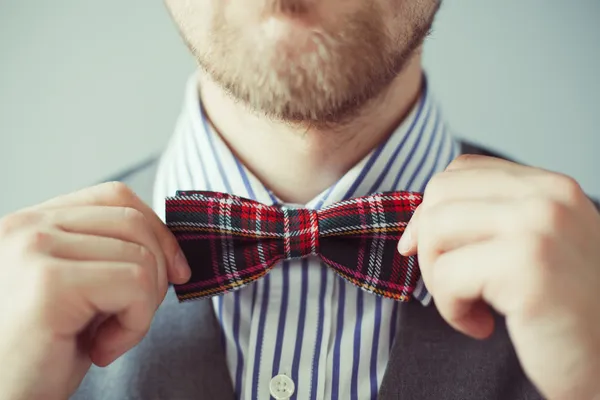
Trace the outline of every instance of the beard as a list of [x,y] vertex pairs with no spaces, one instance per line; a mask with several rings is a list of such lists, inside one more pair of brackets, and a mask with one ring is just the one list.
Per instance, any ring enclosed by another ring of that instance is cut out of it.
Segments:
[[[339,16],[334,25],[322,24],[315,28],[295,26],[274,38],[263,30],[246,31],[241,26],[228,22],[223,1],[219,1],[212,19],[211,30],[202,49],[193,49],[201,67],[209,77],[235,99],[245,104],[250,110],[276,120],[314,124],[341,124],[357,115],[367,103],[381,94],[403,70],[430,31],[439,3],[422,13],[413,12],[401,21],[402,25],[398,32],[391,33],[386,27],[383,12],[376,2],[365,2],[351,14]],[[292,18],[303,18],[311,13],[311,5],[303,0],[268,0],[263,11],[264,16],[281,15]]]

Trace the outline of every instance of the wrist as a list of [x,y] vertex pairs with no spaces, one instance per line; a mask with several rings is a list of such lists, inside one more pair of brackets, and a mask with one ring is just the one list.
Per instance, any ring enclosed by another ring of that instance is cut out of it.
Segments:
[[[0,400],[35,400],[39,399],[50,400],[67,399],[67,396],[55,398],[56,386],[51,383],[52,371],[56,371],[58,365],[54,365],[53,358],[50,352],[52,348],[51,335],[40,329],[17,330],[8,335],[6,330],[0,340],[0,358],[4,365],[11,367],[0,369]],[[22,331],[30,331],[25,333]]]

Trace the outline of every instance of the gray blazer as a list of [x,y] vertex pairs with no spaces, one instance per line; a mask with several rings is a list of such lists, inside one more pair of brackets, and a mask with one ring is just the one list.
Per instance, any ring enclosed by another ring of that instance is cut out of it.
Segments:
[[[533,400],[542,398],[524,374],[515,353],[502,318],[497,316],[497,328],[492,337],[484,341],[471,339],[453,330],[440,316],[435,306],[424,307],[416,302],[400,303],[399,325],[379,395],[380,400],[416,399],[423,400],[469,400],[496,399]],[[165,301],[159,309],[148,334],[140,344],[107,368],[92,367],[73,399],[82,400],[155,400],[162,399],[181,400],[204,399],[210,400],[233,399],[234,395],[220,338],[219,327],[210,301],[202,300],[179,304],[171,289]],[[155,158],[117,178],[127,184],[147,203],[151,204],[153,184],[157,165]],[[498,156],[479,147],[462,142],[462,153]]]

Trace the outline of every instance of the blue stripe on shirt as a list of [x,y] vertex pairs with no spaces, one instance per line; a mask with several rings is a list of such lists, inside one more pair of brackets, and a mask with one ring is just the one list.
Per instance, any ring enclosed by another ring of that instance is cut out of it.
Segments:
[[[206,165],[205,165],[203,157],[201,156],[200,145],[197,139],[197,135],[195,135],[192,131],[192,137],[195,144],[195,150],[197,151],[200,164],[204,180],[206,187],[206,189],[210,191],[212,190],[212,186],[208,176]],[[191,188],[194,189],[196,188]]]
[[[401,165],[400,169],[392,186],[394,188],[398,188],[399,181],[404,174],[407,165],[411,162],[417,148],[418,148],[426,128],[428,124],[431,112],[431,107],[427,107],[427,111],[425,116],[423,120],[423,123],[420,130],[416,141],[412,147],[412,151],[408,155]],[[422,168],[422,164],[417,167]],[[408,189],[407,185],[404,189]]]
[[265,325],[268,308],[268,304],[270,284],[270,276],[268,275],[263,278],[263,290],[261,302],[261,306],[259,316],[258,331],[254,362],[253,370],[252,389],[252,400],[259,400],[258,395],[258,386],[260,375],[260,364],[263,344],[264,342]]
[[438,113],[436,113],[435,117],[435,122],[434,127],[432,133],[429,138],[426,149],[421,158],[418,164],[419,168],[415,169],[407,182],[406,187],[411,188],[416,178],[423,168],[431,150],[434,141],[437,137],[437,131],[439,128],[440,121]]
[[280,307],[279,318],[275,346],[274,359],[272,371],[272,376],[277,376],[280,372],[280,365],[285,327],[287,314],[289,290],[289,261],[284,261],[282,267],[283,282],[282,289],[282,295]]
[[375,315],[373,339],[371,355],[370,366],[370,374],[371,396],[371,400],[376,400],[378,391],[377,363],[379,352],[379,341],[380,329],[382,314],[382,298],[378,295],[375,300]]
[[338,182],[335,182],[326,192],[318,202],[316,206],[315,207],[316,210],[320,210],[323,206],[323,205],[327,200],[337,185]]
[[235,381],[235,389],[236,398],[241,398],[242,382],[242,376],[244,364],[243,355],[240,343],[239,331],[240,325],[240,292],[236,291],[234,294],[234,314],[233,329],[233,333],[237,354],[237,363]]
[[317,392],[319,373],[319,367],[320,349],[322,345],[324,317],[325,309],[325,299],[328,277],[328,267],[321,262],[321,282],[319,296],[319,307],[317,325],[317,335],[313,354],[312,373],[312,381],[310,395],[311,400],[317,400]]
[[[451,140],[447,134],[445,126],[444,128],[443,126],[442,131],[444,135],[444,139],[442,145],[439,146],[442,148],[447,148],[447,153],[443,158],[441,155],[441,148],[436,155],[436,160],[435,164],[434,171],[438,171],[440,168],[440,163],[444,161],[444,170],[449,163],[453,160],[455,156],[454,152],[455,148],[455,143]],[[423,191],[429,180],[426,180],[422,186],[422,191]],[[446,142],[450,141],[450,143]]]
[[385,146],[385,143],[382,143],[373,153],[367,162],[360,174],[343,197],[344,200],[352,197],[366,177],[371,170],[372,167],[378,159],[382,152]]
[[256,306],[257,291],[258,285],[254,284],[256,285],[253,285],[252,295],[251,308],[251,318],[252,320],[254,316],[255,304]]
[[237,158],[233,158],[235,162],[248,194],[248,198],[252,199],[253,200],[257,200],[253,189],[251,184],[250,183],[249,178],[244,169],[244,168],[241,163]]
[[[445,141],[443,141],[445,140],[439,141],[438,146],[434,160],[434,165],[432,169],[432,170],[434,174],[436,170],[437,171],[441,161],[440,159],[442,150],[445,146]],[[422,184],[421,188],[428,183],[431,178],[429,178],[425,180],[426,181]],[[443,127],[441,132],[445,133]],[[429,176],[431,177],[433,174],[430,173]]]
[[390,352],[392,348],[394,343],[396,332],[398,312],[398,302],[394,302],[393,307],[391,319],[390,330],[389,346],[389,350]]
[[342,336],[344,332],[344,321],[345,299],[345,281],[339,276],[337,282],[339,288],[338,299],[337,322],[333,354],[332,379],[332,400],[339,400],[340,365],[340,361],[341,353],[340,354]]
[[356,319],[354,331],[353,354],[353,363],[351,381],[351,400],[358,400],[358,374],[360,362],[361,344],[361,333],[363,314],[363,290],[357,290]]
[[[299,374],[298,374],[300,359],[302,348],[306,315],[306,301],[308,290],[308,258],[301,259],[302,266],[301,273],[301,289],[300,306],[296,336],[296,342],[292,365],[292,380],[298,384],[298,380]],[[297,390],[292,397],[292,399],[297,399]]]
[[232,193],[232,189],[224,169],[223,164],[220,158],[216,149],[212,135],[212,131],[210,129],[207,124],[207,118],[202,117],[202,121],[204,126],[204,130],[208,140],[211,151],[215,157],[217,166],[219,172],[227,193]]
[[413,132],[416,125],[420,120],[421,115],[423,110],[426,103],[427,94],[424,94],[419,103],[418,109],[415,117],[406,133],[395,149],[384,168],[382,170],[379,176],[370,189],[368,193],[373,193],[380,190],[381,184],[387,175],[398,156],[400,152],[404,147],[407,140]]

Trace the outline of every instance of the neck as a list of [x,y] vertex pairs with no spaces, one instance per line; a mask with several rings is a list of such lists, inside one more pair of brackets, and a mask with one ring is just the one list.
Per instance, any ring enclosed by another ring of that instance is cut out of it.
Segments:
[[298,204],[305,204],[338,180],[351,168],[387,138],[409,113],[419,98],[422,84],[421,56],[417,53],[390,85],[385,92],[365,105],[352,120],[342,126],[326,127],[295,124],[272,120],[256,114],[229,96],[204,74],[200,74],[201,96],[206,113],[212,125],[246,167],[283,201]]

